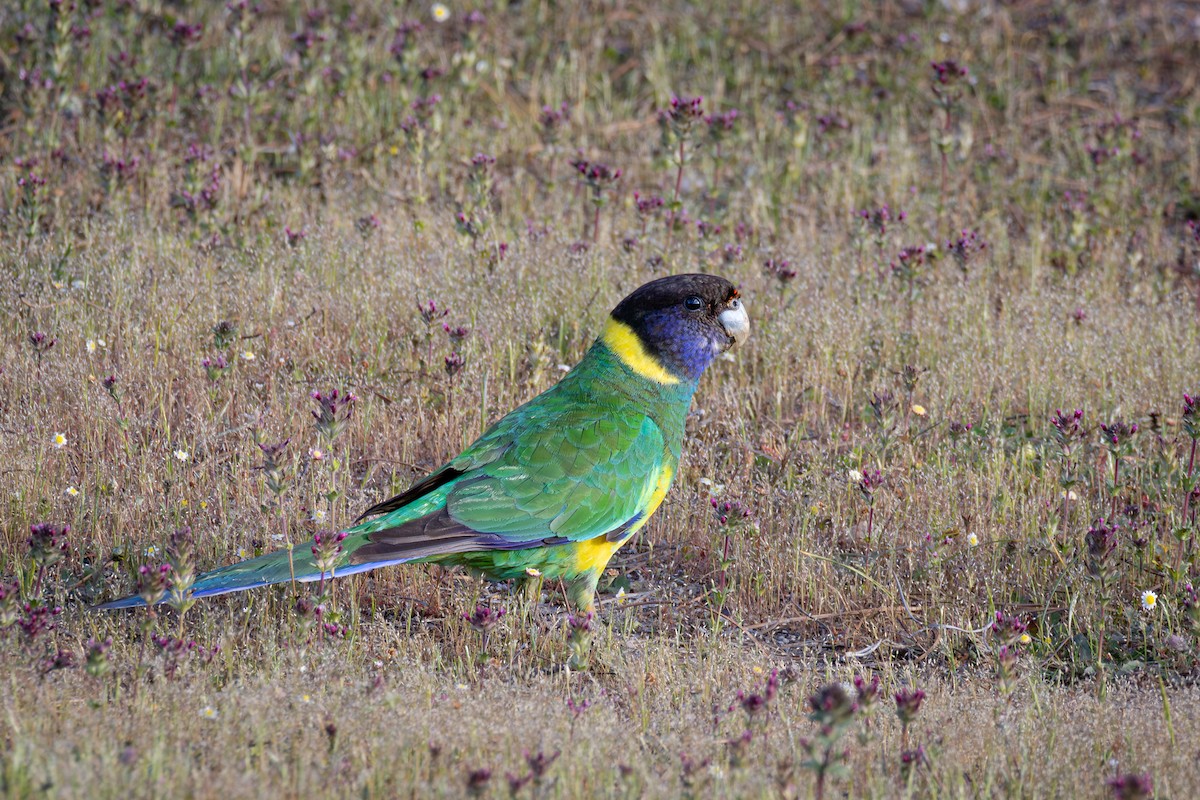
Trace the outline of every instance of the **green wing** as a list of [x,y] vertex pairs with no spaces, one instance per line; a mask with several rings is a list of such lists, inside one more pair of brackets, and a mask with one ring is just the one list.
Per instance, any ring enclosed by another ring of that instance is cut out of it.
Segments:
[[[543,396],[543,403],[524,406],[499,422],[458,457],[410,491],[367,512],[386,514],[357,527],[367,532],[366,541],[350,555],[350,564],[360,564],[476,550],[507,550],[585,540],[611,533],[639,521],[657,485],[667,453],[662,432],[649,416],[619,408],[611,412],[592,402],[582,406]],[[424,513],[414,519],[413,507],[421,508]]]
[[624,418],[597,417],[594,410],[561,414],[553,427],[529,429],[515,436],[499,457],[456,485],[446,499],[449,516],[476,531],[498,534],[508,541],[523,542],[552,537],[575,541],[601,536],[628,522],[644,508],[658,478],[664,456],[664,441],[658,426],[648,417]]

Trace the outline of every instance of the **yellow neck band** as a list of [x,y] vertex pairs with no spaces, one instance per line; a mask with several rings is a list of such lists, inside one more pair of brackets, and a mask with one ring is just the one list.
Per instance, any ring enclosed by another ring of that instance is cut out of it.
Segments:
[[647,351],[641,341],[631,327],[609,316],[600,339],[617,357],[624,364],[637,374],[657,383],[670,385],[679,383],[680,379],[671,373]]

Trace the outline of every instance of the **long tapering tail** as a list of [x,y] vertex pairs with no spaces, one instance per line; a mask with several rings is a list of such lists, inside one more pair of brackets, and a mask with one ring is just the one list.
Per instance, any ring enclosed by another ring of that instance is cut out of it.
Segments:
[[[322,576],[316,565],[312,551],[313,541],[293,547],[269,553],[199,575],[192,587],[192,598],[203,598],[293,581],[305,583],[319,581]],[[339,577],[393,564],[403,563],[413,559],[401,559],[335,567],[332,573],[326,572],[325,578]],[[94,606],[98,610],[122,609],[144,606],[145,602],[141,596],[135,595]],[[350,546],[343,551],[345,555],[365,542],[365,535],[345,540]]]
[[[512,543],[491,534],[482,534],[453,521],[445,511],[445,498],[462,473],[446,468],[399,496],[372,508],[368,513],[385,512],[370,519],[362,520],[344,532],[335,566],[325,577],[340,577],[387,566],[476,549],[500,548],[507,549],[534,546],[537,542]],[[288,582],[313,582],[322,579],[313,551],[315,540],[226,566],[200,575],[192,586],[192,598],[202,598]],[[121,609],[146,605],[142,597],[135,595],[97,605],[96,609]]]

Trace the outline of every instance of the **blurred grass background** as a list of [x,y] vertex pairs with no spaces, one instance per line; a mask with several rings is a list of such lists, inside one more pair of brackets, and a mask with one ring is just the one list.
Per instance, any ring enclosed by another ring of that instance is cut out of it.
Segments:
[[[815,785],[803,758],[812,689],[860,673],[926,689],[926,707],[909,732],[881,713],[831,785],[854,796],[1102,796],[1112,774],[1151,770],[1160,796],[1188,796],[1197,782],[1187,743],[1195,720],[1194,449],[1200,297],[1200,108],[1196,88],[1200,19],[1191,3],[642,4],[219,4],[23,2],[0,9],[0,247],[4,278],[0,325],[1,572],[9,681],[0,782],[8,795],[288,795],[503,794],[530,769],[521,750],[563,754],[516,795],[807,796]],[[611,306],[644,280],[678,271],[715,271],[740,284],[755,326],[751,343],[705,377],[690,419],[684,469],[656,519],[612,563],[591,673],[566,675],[558,587],[545,586],[541,607],[469,577],[424,567],[390,569],[338,582],[328,637],[296,610],[289,588],[203,602],[180,618],[88,614],[87,605],[134,589],[139,567],[163,562],[172,532],[190,525],[201,570],[334,528],[443,462],[505,412],[549,386],[587,349]],[[331,443],[316,435],[309,393],[336,388],[358,395],[347,429]],[[45,569],[30,558],[30,524],[70,523],[68,558]],[[764,721],[736,707],[775,668],[784,679]],[[462,617],[480,602],[511,611],[485,641]],[[997,610],[1028,625],[1027,642],[1001,643],[992,624]],[[1057,437],[1052,414],[1083,409],[1079,432]],[[1098,426],[1137,423],[1116,446]],[[287,441],[270,469],[259,446]]]

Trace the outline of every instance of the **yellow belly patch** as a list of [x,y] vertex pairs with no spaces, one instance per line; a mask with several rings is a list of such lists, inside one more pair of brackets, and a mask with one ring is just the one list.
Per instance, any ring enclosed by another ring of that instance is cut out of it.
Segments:
[[577,572],[601,572],[606,566],[614,553],[618,550],[625,540],[617,541],[608,541],[604,535],[587,540],[575,544],[575,560],[574,567]]
[[673,469],[668,465],[664,465],[661,470],[659,476],[641,519],[631,527],[624,537],[616,541],[611,541],[604,535],[576,543],[574,569],[579,572],[603,571],[616,551],[647,523],[649,518],[662,503],[673,479]]
[[637,374],[661,384],[678,384],[681,380],[672,374],[646,350],[640,339],[630,326],[610,317],[607,321],[601,338],[604,343],[617,357],[624,364]]

